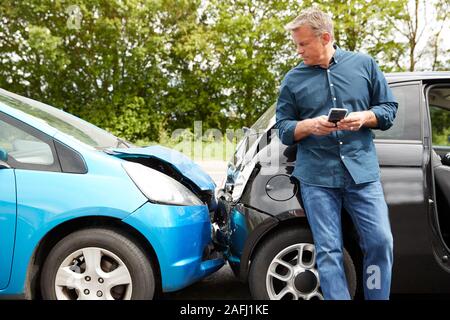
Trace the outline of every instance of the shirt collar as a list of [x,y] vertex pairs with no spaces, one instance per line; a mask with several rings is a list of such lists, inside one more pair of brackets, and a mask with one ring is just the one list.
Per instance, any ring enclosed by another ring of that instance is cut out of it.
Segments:
[[335,50],[335,52],[332,57],[330,61],[330,63],[334,61],[334,63],[338,63],[341,57],[342,57],[342,53],[343,53],[341,49],[335,44],[333,44],[333,46]]
[[[335,51],[333,55],[330,60],[330,66],[334,63],[338,63],[343,54],[343,50],[339,48],[336,44],[333,44],[333,49],[334,47]],[[306,64],[305,66],[303,62],[302,63],[305,67],[316,68],[321,68],[320,65],[311,65],[307,66]]]

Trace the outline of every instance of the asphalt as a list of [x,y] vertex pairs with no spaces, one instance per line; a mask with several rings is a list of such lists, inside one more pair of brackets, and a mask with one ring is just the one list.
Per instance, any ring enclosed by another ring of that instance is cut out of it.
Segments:
[[219,271],[199,281],[184,289],[174,292],[163,294],[161,298],[164,300],[249,300],[251,297],[247,284],[242,283],[236,278],[228,265],[224,265]]
[[198,164],[199,164],[202,169],[210,175],[215,182],[217,186],[221,185],[222,181],[226,175],[227,163],[226,161],[212,160],[208,161],[194,161]]

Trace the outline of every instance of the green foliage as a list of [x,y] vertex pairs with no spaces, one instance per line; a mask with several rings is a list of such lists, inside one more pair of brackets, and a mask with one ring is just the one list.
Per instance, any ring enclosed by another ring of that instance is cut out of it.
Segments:
[[113,132],[117,135],[131,141],[132,140],[136,140],[136,137],[147,137],[150,139],[158,139],[159,137],[153,133],[159,133],[163,128],[163,118],[157,114],[149,113],[145,100],[141,97],[135,97],[131,98],[128,98],[120,108],[117,108],[117,112],[105,121],[106,129],[111,132]]
[[430,106],[430,113],[432,128],[432,137],[433,145],[442,146],[450,146],[450,140],[449,142],[450,134],[450,111],[445,109],[434,106]]
[[[160,127],[164,124],[162,112],[162,94],[168,81],[158,65],[164,50],[161,37],[150,24],[161,8],[160,1],[92,1],[32,0],[17,2],[10,0],[4,0],[0,5],[0,13],[3,18],[1,23],[4,34],[0,41],[2,64],[0,74],[0,86],[6,89],[47,103],[62,108],[102,127],[110,129],[114,133],[133,140],[143,138],[157,139]],[[67,9],[72,5],[77,5],[82,15],[78,30],[70,27]]]
[[[195,121],[202,121],[203,132],[213,127],[224,131],[250,125],[276,100],[279,84],[285,73],[299,62],[288,33],[282,27],[313,1],[279,0],[28,0],[20,1],[2,0],[0,4],[0,87],[63,109],[131,141],[168,141],[172,131],[178,128],[193,128]],[[364,50],[377,57],[386,71],[399,69],[395,59],[405,47],[395,41],[392,35],[393,22],[401,17],[401,9],[405,1],[323,0],[313,2],[331,13],[336,23],[336,41],[345,49]],[[75,22],[69,11],[74,5],[81,14],[80,19]]]
[[206,128],[217,128],[223,131],[227,128],[236,128],[253,123],[264,110],[275,101],[279,82],[286,71],[295,64],[294,53],[290,44],[289,36],[282,27],[288,20],[280,14],[290,9],[297,11],[295,1],[221,1],[211,0],[200,15],[196,17],[189,27],[184,26],[190,22],[187,18],[176,26],[185,33],[172,35],[176,38],[169,61],[175,61],[171,70],[177,80],[175,85],[171,88],[167,102],[173,105],[169,121],[170,130],[179,127],[191,127],[193,119],[201,121]]
[[305,0],[304,5],[309,6],[314,4],[324,11],[329,13],[333,20],[335,37],[336,42],[341,48],[352,51],[363,51],[375,57],[381,63],[381,67],[385,72],[396,71],[402,71],[398,61],[405,49],[405,44],[396,41],[394,25],[403,19],[403,10],[408,0],[400,0],[396,1],[388,0],[369,1],[365,0],[321,0],[317,1]]

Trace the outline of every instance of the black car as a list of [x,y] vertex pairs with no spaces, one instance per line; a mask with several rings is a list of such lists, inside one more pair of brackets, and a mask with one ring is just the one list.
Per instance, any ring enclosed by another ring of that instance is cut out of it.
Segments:
[[[450,293],[450,72],[434,72],[430,73],[399,73],[387,74],[386,78],[399,104],[397,116],[392,128],[386,131],[373,130],[385,196],[389,209],[391,226],[394,238],[394,262],[391,293],[412,293],[416,294],[439,293]],[[258,299],[322,299],[315,259],[315,251],[309,226],[302,206],[298,182],[291,176],[296,160],[296,145],[290,146],[283,145],[273,127],[275,123],[275,104],[265,112],[252,128],[248,129],[228,166],[227,179],[218,192],[219,208],[215,216],[217,243],[224,247],[229,264],[237,276],[244,282],[248,281],[252,297]],[[362,290],[362,253],[359,247],[357,234],[348,214],[343,214],[344,264],[352,296]]]

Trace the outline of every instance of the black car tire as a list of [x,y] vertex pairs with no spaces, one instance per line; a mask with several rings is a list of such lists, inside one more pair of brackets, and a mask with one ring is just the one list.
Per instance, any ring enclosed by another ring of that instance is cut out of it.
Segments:
[[[249,285],[251,294],[253,299],[264,300],[270,300],[266,285],[266,276],[270,265],[273,259],[284,249],[296,244],[303,243],[308,243],[313,244],[313,239],[310,230],[303,227],[293,228],[285,229],[270,236],[259,246],[251,262],[249,274]],[[357,284],[355,267],[349,254],[344,248],[344,266],[348,283],[348,286],[351,297],[353,298],[355,294]]]
[[[113,254],[121,260],[126,268],[130,276],[132,287],[130,299],[135,300],[149,300],[154,298],[156,284],[155,273],[155,269],[152,262],[142,249],[131,238],[111,229],[101,228],[88,228],[70,234],[58,242],[52,249],[46,259],[42,269],[40,282],[42,298],[48,300],[57,300],[55,285],[57,272],[65,259],[78,250],[88,248],[97,248]],[[104,256],[102,256],[100,265],[104,264]],[[112,262],[107,262],[110,266]],[[98,279],[92,279],[93,282]]]

